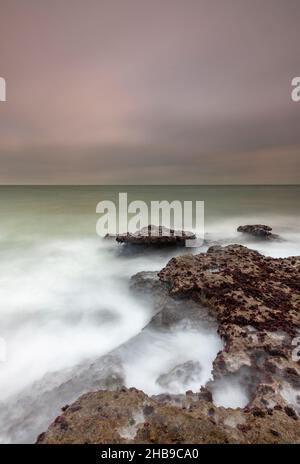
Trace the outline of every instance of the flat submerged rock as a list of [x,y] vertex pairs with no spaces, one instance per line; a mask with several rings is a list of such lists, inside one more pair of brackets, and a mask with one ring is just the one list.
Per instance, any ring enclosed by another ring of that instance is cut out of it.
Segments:
[[170,229],[160,226],[149,225],[148,227],[145,227],[135,232],[136,233],[118,234],[116,237],[116,241],[119,243],[129,244],[134,245],[151,246],[167,247],[172,246],[185,246],[186,240],[191,240],[196,238],[196,235],[194,233],[187,231]]

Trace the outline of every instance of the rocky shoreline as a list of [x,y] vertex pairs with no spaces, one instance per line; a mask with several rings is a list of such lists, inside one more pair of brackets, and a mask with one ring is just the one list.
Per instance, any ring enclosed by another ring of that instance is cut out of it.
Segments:
[[[120,381],[111,389],[86,393],[73,403],[63,407],[62,414],[55,419],[46,432],[39,435],[36,443],[300,443],[300,256],[274,260],[238,244],[224,247],[214,246],[209,248],[207,252],[194,255],[188,254],[172,258],[161,272],[141,272],[131,279],[131,289],[140,298],[151,298],[155,309],[155,314],[148,326],[168,330],[186,317],[196,326],[200,322],[208,327],[216,327],[224,345],[213,363],[211,380],[197,391],[176,395],[168,393],[151,397],[135,388],[125,388]],[[216,406],[213,401],[215,389],[238,381],[249,399],[246,407],[233,409]],[[193,370],[201,367],[191,363],[177,366],[159,380],[165,386],[172,377],[189,375]]]

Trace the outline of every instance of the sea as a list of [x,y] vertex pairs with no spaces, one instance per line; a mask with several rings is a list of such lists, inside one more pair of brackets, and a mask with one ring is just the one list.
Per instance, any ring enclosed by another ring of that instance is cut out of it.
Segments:
[[[81,393],[98,387],[91,373],[94,365],[101,366],[101,358],[109,372],[109,354],[119,349],[125,386],[138,388],[150,395],[165,393],[181,394],[188,390],[196,391],[211,378],[212,362],[223,344],[216,330],[207,331],[191,324],[180,325],[170,331],[146,330],[154,310],[150,302],[136,297],[130,290],[130,278],[139,271],[157,271],[163,268],[171,257],[183,253],[204,253],[211,244],[225,245],[239,243],[274,258],[300,255],[300,186],[121,186],[0,186],[0,443],[32,443],[58,414],[61,406],[56,392],[63,388],[65,402],[72,401]],[[158,250],[153,252],[124,253],[124,246],[97,234],[97,204],[104,200],[117,201],[120,192],[128,194],[128,201],[141,200],[148,204],[152,201],[204,201],[204,243],[199,248]],[[232,385],[215,394],[214,402],[225,407],[238,407],[246,404],[247,398],[238,385]],[[281,240],[261,241],[237,232],[238,225],[259,223],[269,225]],[[194,374],[163,385],[158,379],[186,362],[194,362],[201,366]],[[80,385],[73,385],[80,372]]]

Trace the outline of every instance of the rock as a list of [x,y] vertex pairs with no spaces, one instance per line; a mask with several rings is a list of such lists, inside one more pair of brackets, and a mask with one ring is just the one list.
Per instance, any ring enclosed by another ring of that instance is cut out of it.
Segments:
[[185,246],[186,239],[194,239],[197,237],[194,233],[187,231],[182,231],[170,229],[160,226],[149,225],[148,227],[145,227],[134,233],[120,234],[116,235],[116,241],[119,243],[123,243],[129,245],[138,245],[158,247],[181,246]]
[[164,444],[180,443],[184,444],[225,443],[300,443],[300,423],[290,416],[290,411],[274,411],[273,415],[263,414],[257,409],[250,411],[235,410],[212,406],[209,402],[195,399],[193,395],[186,395],[184,405],[172,403],[171,394],[169,403],[166,394],[163,403],[135,389],[126,390],[116,393],[108,391],[100,391],[86,394],[79,398],[73,405],[73,410],[69,408],[55,421],[50,425],[47,431],[39,435],[36,443],[43,444],[70,444],[74,443],[109,444],[149,444],[153,443]]
[[[160,279],[169,285],[170,294],[178,298],[191,298],[198,303],[200,308],[204,305],[211,309],[219,324],[218,331],[225,343],[224,348],[217,356],[213,364],[213,381],[208,387],[213,390],[214,382],[220,382],[220,379],[238,379],[248,396],[250,404],[260,405],[262,400],[266,400],[265,409],[272,405],[286,405],[281,391],[285,384],[289,384],[292,388],[298,388],[300,379],[300,362],[292,357],[294,346],[293,342],[300,328],[300,258],[272,259],[242,246],[232,245],[225,247],[212,247],[204,254],[183,256],[171,259],[167,265],[159,274]],[[267,395],[265,386],[270,387]]]
[[154,302],[159,301],[163,295],[167,294],[167,288],[165,284],[160,280],[158,276],[158,272],[141,271],[130,278],[130,287],[131,291],[135,293],[135,295],[144,298],[146,296]]
[[166,283],[159,279],[158,272],[150,272],[142,271],[131,277],[130,284],[130,289],[135,295],[144,300],[146,299],[153,305],[154,315],[148,326],[149,328],[169,330],[180,323],[186,321],[194,327],[201,326],[201,329],[216,329],[217,325],[215,316],[204,306],[201,306],[196,302],[190,298],[181,299],[169,294],[168,287]]
[[172,389],[172,385],[178,383],[182,384],[184,386],[194,381],[197,381],[202,370],[201,364],[197,361],[187,361],[186,363],[180,364],[176,366],[167,373],[160,375],[158,379],[157,378],[157,383],[168,390]]
[[211,392],[208,388],[201,386],[199,394],[199,399],[206,400],[204,401],[211,402],[212,404],[213,400],[212,394]]
[[[231,245],[226,247],[211,247],[207,252],[196,255],[188,255],[172,258],[164,269],[158,273],[161,280],[169,285],[170,293],[175,296],[192,298],[193,300],[209,306],[215,312],[219,323],[227,327],[230,336],[230,324],[234,324],[244,330],[248,326],[273,332],[282,331],[294,336],[300,326],[300,257],[293,257],[282,259],[276,259],[265,257],[258,252],[239,245]],[[279,346],[275,342],[273,346]]]
[[226,434],[212,424],[204,415],[201,421],[195,418],[191,420],[187,413],[175,407],[159,403],[149,397],[142,392],[134,389],[134,390],[119,391],[118,396],[108,391],[101,391],[84,395],[74,404],[82,406],[79,412],[64,412],[63,417],[68,424],[68,428],[62,429],[57,421],[53,422],[46,433],[39,436],[38,443],[151,443],[194,443],[198,442],[203,443],[216,442],[221,443],[227,439]]
[[272,228],[266,225],[257,224],[255,225],[249,225],[239,226],[237,230],[239,232],[245,233],[253,236],[258,238],[267,239],[275,239],[279,238],[279,236],[272,233]]

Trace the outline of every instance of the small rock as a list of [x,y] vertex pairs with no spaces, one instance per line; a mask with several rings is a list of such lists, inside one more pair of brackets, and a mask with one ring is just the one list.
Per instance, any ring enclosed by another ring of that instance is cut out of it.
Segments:
[[249,225],[239,226],[237,230],[239,232],[246,233],[253,236],[266,239],[273,239],[278,238],[278,236],[272,233],[272,228],[266,225],[258,224],[254,224],[256,225]]

